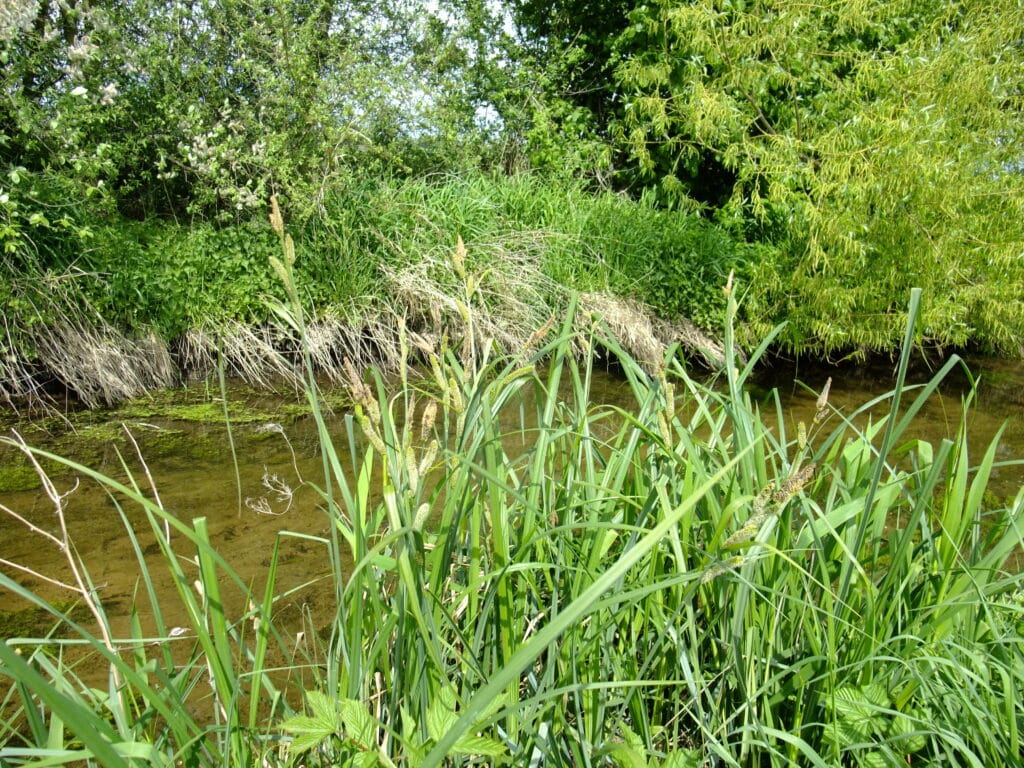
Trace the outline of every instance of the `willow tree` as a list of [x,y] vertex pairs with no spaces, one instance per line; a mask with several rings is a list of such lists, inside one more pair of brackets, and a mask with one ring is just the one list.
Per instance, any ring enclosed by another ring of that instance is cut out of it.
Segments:
[[[617,77],[628,99],[620,136],[647,174],[662,190],[684,204],[716,206],[716,213],[774,241],[774,254],[753,267],[748,308],[755,334],[783,316],[790,320],[785,339],[793,348],[812,347],[824,352],[888,348],[898,344],[909,287],[924,286],[928,300],[921,327],[921,341],[957,345],[974,342],[1005,352],[1024,353],[1024,176],[1022,172],[1021,115],[1024,104],[1024,6],[1016,0],[967,1],[931,0],[825,0],[816,4],[774,0],[654,0],[636,8],[618,45]],[[714,201],[696,193],[710,172],[727,192]]]

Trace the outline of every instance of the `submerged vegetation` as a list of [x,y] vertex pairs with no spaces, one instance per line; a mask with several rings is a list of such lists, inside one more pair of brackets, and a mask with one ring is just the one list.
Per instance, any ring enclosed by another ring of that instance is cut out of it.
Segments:
[[[427,364],[422,379],[401,361],[395,387],[344,366],[355,409],[341,434],[329,433],[304,344],[306,393],[319,429],[324,474],[314,484],[329,529],[323,537],[300,536],[322,551],[325,574],[315,587],[333,606],[323,634],[278,618],[281,543],[296,534],[282,531],[261,578],[247,582],[219,555],[204,518],[182,521],[163,508],[147,477],[122,481],[60,459],[109,491],[138,557],[141,585],[125,628],[118,627],[61,525],[65,498],[40,469],[59,527],[27,531],[63,555],[66,571],[37,575],[64,584],[90,610],[90,622],[64,613],[15,579],[0,574],[2,586],[50,613],[73,637],[10,638],[0,646],[0,672],[8,681],[0,724],[0,757],[6,764],[171,765],[526,765],[603,766],[1013,764],[1021,753],[1024,585],[1010,562],[1024,542],[1024,490],[998,507],[986,495],[999,437],[976,453],[964,436],[930,445],[906,431],[947,373],[963,364],[954,356],[918,391],[903,385],[921,296],[915,292],[894,391],[863,407],[886,412],[862,427],[830,408],[825,384],[814,420],[791,433],[780,413],[764,415],[743,388],[768,340],[744,363],[732,342],[737,301],[728,289],[721,387],[704,384],[671,353],[653,368],[635,362],[594,314],[542,325],[519,350],[504,354],[488,337],[465,332],[455,347],[407,330],[398,342],[418,349]],[[594,405],[588,391],[598,350],[617,360],[633,394],[629,408]],[[278,310],[304,339],[305,325],[290,239],[283,235],[283,257],[274,261],[289,298]],[[153,586],[161,569],[173,575],[178,601],[158,597]],[[465,288],[474,281],[460,249],[450,264]],[[75,654],[82,640],[93,656],[91,678]],[[33,463],[58,458],[14,441]],[[463,320],[475,328],[478,308],[466,303]]]

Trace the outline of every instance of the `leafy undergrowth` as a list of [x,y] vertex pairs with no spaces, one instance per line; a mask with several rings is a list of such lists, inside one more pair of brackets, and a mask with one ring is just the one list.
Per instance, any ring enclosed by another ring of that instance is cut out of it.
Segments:
[[[909,353],[904,354],[887,416],[862,428],[829,407],[826,386],[815,419],[790,435],[780,413],[769,428],[743,388],[757,356],[742,365],[733,351],[730,295],[723,387],[697,381],[674,359],[650,372],[632,360],[595,320],[585,333],[571,316],[560,329],[544,328],[515,356],[497,356],[471,332],[458,353],[413,334],[402,339],[421,350],[431,374],[388,389],[380,375],[348,377],[355,408],[342,436],[329,435],[313,380],[306,391],[320,427],[324,474],[317,485],[330,529],[317,543],[332,574],[319,588],[335,601],[332,625],[324,640],[277,621],[276,548],[262,584],[245,583],[219,555],[203,520],[178,521],[141,490],[78,468],[145,513],[176,582],[188,626],[171,628],[141,552],[138,612],[156,626],[153,634],[113,637],[100,597],[71,547],[61,549],[100,630],[66,620],[110,665],[105,683],[86,685],[62,659],[66,641],[27,639],[0,644],[0,673],[9,682],[0,732],[0,759],[8,764],[173,765],[437,766],[442,765],[667,766],[1005,765],[1019,763],[1023,673],[1021,577],[1006,567],[1022,543],[1024,491],[1003,508],[983,504],[999,436],[976,457],[963,438],[932,445],[906,434],[911,419],[959,361],[953,358],[918,392],[903,386]],[[594,405],[588,391],[597,347],[618,360],[635,396],[630,408]],[[276,263],[290,293],[292,322],[303,331],[284,230],[284,259]],[[0,574],[2,586],[38,603],[31,590]],[[53,458],[22,445],[33,458]]]

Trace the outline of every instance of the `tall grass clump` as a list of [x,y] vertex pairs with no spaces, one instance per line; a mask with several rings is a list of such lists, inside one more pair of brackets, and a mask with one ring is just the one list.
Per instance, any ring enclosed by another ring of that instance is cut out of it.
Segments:
[[640,298],[667,320],[687,317],[706,331],[719,332],[726,304],[719,288],[731,269],[743,270],[749,248],[724,229],[698,218],[658,209],[649,199],[635,200],[607,191],[598,193],[579,184],[525,174],[502,176],[475,173],[404,180],[385,179],[335,190],[326,199],[321,217],[302,224],[299,243],[316,243],[299,272],[317,276],[317,283],[330,280],[340,264],[355,265],[371,253],[392,271],[438,254],[456,232],[469,246],[473,262],[499,269],[510,255],[520,261],[526,256],[549,281],[579,292],[612,292],[618,296]]
[[[246,582],[218,553],[202,519],[182,522],[162,507],[149,479],[121,482],[76,465],[78,471],[112,491],[141,565],[140,595],[124,633],[114,627],[87,569],[61,534],[28,527],[64,554],[71,576],[56,576],[91,609],[92,622],[74,620],[8,575],[2,585],[49,611],[70,637],[12,638],[0,645],[0,674],[7,683],[0,732],[0,759],[12,765],[385,765],[663,766],[1010,765],[1021,760],[1024,594],[1014,561],[1022,543],[1024,496],[993,504],[985,492],[997,462],[998,437],[975,455],[964,434],[932,444],[911,437],[912,419],[959,360],[952,359],[923,387],[906,386],[909,342],[892,392],[847,415],[832,410],[824,386],[814,422],[790,429],[776,397],[763,413],[744,387],[761,348],[743,364],[730,343],[736,301],[728,285],[725,360],[719,383],[696,380],[674,356],[653,372],[633,361],[593,316],[583,330],[574,317],[543,326],[513,354],[498,355],[487,338],[468,332],[456,349],[407,331],[400,342],[423,358],[422,375],[403,365],[396,382],[348,368],[347,384],[356,406],[338,431],[322,413],[315,379],[306,388],[319,430],[323,472],[316,484],[328,529],[319,539],[327,574],[318,587],[333,607],[323,633],[279,621],[278,549],[261,579]],[[593,403],[590,390],[598,347],[617,361],[632,393],[628,405]],[[306,326],[293,276],[294,247],[274,211],[283,256],[273,261],[290,299],[277,309],[302,334]],[[106,676],[100,684],[79,674],[75,652],[83,643],[100,659]],[[152,584],[162,568],[171,571],[178,599],[158,596]],[[129,524],[128,505],[137,506],[150,530]],[[920,295],[914,292],[907,332],[910,340]],[[65,496],[51,488],[59,522]],[[159,558],[143,556],[149,540],[158,542]],[[35,460],[57,458],[21,444]]]

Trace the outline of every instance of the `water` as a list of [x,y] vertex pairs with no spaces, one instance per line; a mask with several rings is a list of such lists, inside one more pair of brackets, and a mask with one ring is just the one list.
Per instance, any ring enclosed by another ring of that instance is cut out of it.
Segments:
[[[315,540],[329,535],[328,521],[316,492],[302,480],[319,483],[323,471],[313,421],[297,407],[295,396],[273,398],[235,388],[231,393],[233,424],[231,435],[238,458],[238,483],[220,404],[206,393],[186,393],[167,400],[145,401],[117,414],[78,414],[74,433],[59,422],[20,426],[29,443],[72,458],[126,483],[130,474],[151,495],[149,476],[163,505],[185,523],[204,516],[218,550],[246,581],[261,587],[274,543],[283,529],[298,534],[282,537],[278,592],[292,590],[277,606],[281,621],[298,627],[304,617],[324,615],[331,599],[322,581],[328,572],[326,547]],[[119,499],[71,471],[46,462],[65,508],[68,532],[80,557],[85,561],[119,632],[127,631],[124,618],[139,588],[139,568],[117,506]],[[0,570],[53,601],[67,600],[70,594],[51,582],[72,579],[58,546],[27,527],[58,531],[54,500],[34,484],[35,473],[14,449],[0,447],[0,505],[21,517],[0,515]],[[778,388],[789,435],[796,435],[797,423],[813,419],[818,391],[831,376],[830,403],[846,414],[893,387],[893,366],[798,367],[779,364],[759,375],[751,393],[768,411],[775,412],[769,389]],[[1004,361],[972,361],[971,368],[982,380],[968,424],[973,455],[979,458],[1001,425],[1006,424],[997,449],[1000,461],[1024,456],[1024,364]],[[929,403],[910,433],[932,443],[957,432],[962,402],[970,390],[968,377],[957,373]],[[23,599],[0,589],[1,634],[25,634],[44,630]],[[600,373],[594,382],[593,400],[624,404],[629,392],[613,373]],[[1020,465],[997,468],[991,489],[1001,498],[1012,497],[1024,482],[1024,470]],[[130,504],[123,511],[147,555],[157,555],[157,535],[138,511]],[[329,421],[339,447],[345,444],[341,411]],[[176,591],[170,577],[161,575],[156,588],[164,594]],[[931,374],[925,367],[912,372],[912,380],[923,381]],[[185,618],[171,607],[168,621],[172,626]],[[138,453],[121,425],[122,421],[138,444]]]
[[[979,461],[996,433],[1004,426],[997,448],[997,461],[1004,462],[1024,457],[1024,362],[984,359],[974,359],[967,362],[969,374],[959,368],[950,373],[937,393],[927,401],[906,437],[921,439],[936,444],[942,439],[955,436],[960,428],[963,411],[962,404],[972,393],[971,379],[975,379],[974,398],[966,423],[970,455]],[[895,383],[895,363],[876,362],[866,366],[811,366],[779,365],[758,375],[758,383],[763,391],[773,387],[778,389],[791,435],[796,433],[796,424],[801,420],[810,423],[816,407],[817,394],[828,378],[832,378],[829,402],[843,414],[851,414],[871,399],[889,392]],[[1024,466],[996,467],[989,488],[1002,499],[1013,497],[1024,483]],[[922,384],[930,380],[938,367],[917,362],[908,373],[908,382]],[[918,394],[918,389],[909,389],[901,402],[905,408]],[[875,418],[887,411],[887,404],[871,410]]]
[[[130,480],[121,458],[141,487],[185,524],[203,516],[219,552],[247,582],[261,585],[277,535],[284,529],[309,536],[328,536],[328,524],[315,491],[301,481],[322,479],[322,463],[315,448],[315,426],[309,418],[284,419],[286,432],[280,430],[281,422],[248,420],[231,428],[239,463],[237,481],[225,425],[157,417],[123,422],[138,445],[138,453],[121,424],[97,424],[80,428],[78,435],[25,436],[35,446],[53,448],[128,485]],[[139,586],[140,569],[118,509],[119,499],[88,478],[76,483],[76,474],[46,462],[58,492],[67,495],[63,502],[69,535],[112,615],[124,617]],[[68,600],[68,593],[48,584],[47,579],[69,580],[71,574],[57,547],[7,514],[0,517],[0,557],[36,572],[32,574],[5,567],[4,571],[51,600]],[[310,583],[277,606],[282,620],[317,611],[320,593],[315,582],[326,575],[326,548],[310,540],[288,535],[281,540],[279,583],[282,592]],[[39,528],[58,531],[54,502],[40,487],[0,493],[0,503]],[[121,507],[147,556],[158,557],[157,534],[135,504]],[[22,611],[27,603],[0,589],[0,612]],[[175,586],[164,568],[155,568],[159,593],[174,593]],[[11,448],[0,450],[0,464],[22,467],[26,462]],[[171,625],[185,622],[183,613],[172,610],[167,619]],[[179,551],[191,551],[181,534],[173,534]],[[341,418],[331,419],[338,434],[342,431]],[[115,621],[116,630],[128,631],[123,621]],[[161,605],[176,606],[174,598]]]

